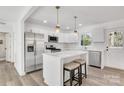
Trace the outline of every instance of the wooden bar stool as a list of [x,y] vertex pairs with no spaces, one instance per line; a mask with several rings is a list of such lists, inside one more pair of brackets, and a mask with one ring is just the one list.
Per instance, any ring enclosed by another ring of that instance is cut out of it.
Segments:
[[[70,81],[70,86],[74,85],[73,84],[73,81],[76,81],[77,83],[75,85],[79,84],[80,86],[80,64],[79,63],[71,62],[69,63],[64,64],[63,75],[63,83],[64,87],[66,85],[64,84]],[[69,71],[70,73],[70,79],[69,79],[65,81],[65,71]],[[79,79],[75,78],[75,71],[78,70],[78,78]]]
[[[73,62],[80,64],[80,72],[81,78],[87,78],[87,74],[86,61],[83,59],[78,59]],[[82,68],[84,65],[84,73],[82,73]],[[82,85],[82,79],[79,80],[81,80],[80,82]]]

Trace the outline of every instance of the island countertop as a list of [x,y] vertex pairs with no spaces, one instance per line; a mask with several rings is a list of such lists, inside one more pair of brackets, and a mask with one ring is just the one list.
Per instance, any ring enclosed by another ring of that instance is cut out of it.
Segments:
[[52,56],[63,58],[69,57],[82,54],[86,54],[88,52],[86,51],[61,51],[63,52],[50,53],[43,53],[43,55],[47,55]]
[[[44,53],[43,56],[43,74],[44,82],[49,85],[52,86],[63,86],[63,64],[71,62],[76,59],[83,58],[85,55],[86,57],[86,61],[88,64],[88,52],[86,51],[61,51],[63,52],[49,53]],[[65,74],[65,79],[68,79],[69,78],[68,73],[66,76]],[[83,73],[83,70],[82,71]]]

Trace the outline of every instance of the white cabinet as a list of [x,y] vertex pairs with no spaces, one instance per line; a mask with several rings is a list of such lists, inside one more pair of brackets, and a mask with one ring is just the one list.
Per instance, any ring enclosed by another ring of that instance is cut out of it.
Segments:
[[70,35],[70,40],[73,44],[73,42],[78,42],[78,34],[72,33]]
[[74,43],[78,42],[78,35],[73,33],[62,33],[64,34],[60,35],[59,39],[61,40],[58,42],[69,43]]
[[48,42],[48,34],[45,34],[44,37],[45,42]]
[[104,29],[102,28],[95,28],[92,32],[92,41],[98,43],[104,42],[105,40],[104,35],[105,37],[104,33]]
[[60,33],[56,36],[58,36],[58,41],[59,43],[63,43],[64,39],[63,41],[63,33]]
[[65,43],[69,42],[69,37],[67,33],[63,33],[63,41],[61,42]]
[[45,32],[45,42],[48,42],[48,38],[49,34],[51,36],[57,36],[53,34],[55,33],[51,32],[47,32],[46,34]]
[[58,43],[74,43],[78,42],[78,35],[74,33],[49,33],[45,34],[45,42],[48,42],[48,35],[50,35],[58,37]]

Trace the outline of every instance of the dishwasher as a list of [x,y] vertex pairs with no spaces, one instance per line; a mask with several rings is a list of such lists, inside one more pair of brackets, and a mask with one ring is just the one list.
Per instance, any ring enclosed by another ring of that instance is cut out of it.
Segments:
[[89,66],[100,67],[101,67],[101,51],[89,51]]

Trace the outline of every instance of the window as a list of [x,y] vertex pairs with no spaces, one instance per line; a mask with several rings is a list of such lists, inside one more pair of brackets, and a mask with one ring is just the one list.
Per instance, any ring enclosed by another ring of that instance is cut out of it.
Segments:
[[81,45],[86,46],[92,45],[91,44],[91,33],[86,33],[82,35],[81,38]]
[[110,32],[109,35],[109,43],[108,41],[109,47],[123,47],[123,32]]

